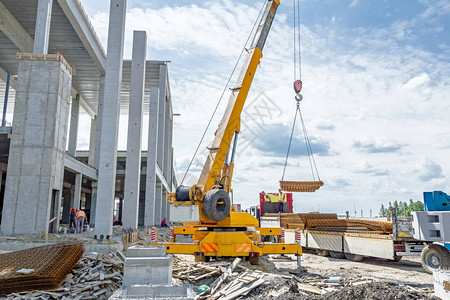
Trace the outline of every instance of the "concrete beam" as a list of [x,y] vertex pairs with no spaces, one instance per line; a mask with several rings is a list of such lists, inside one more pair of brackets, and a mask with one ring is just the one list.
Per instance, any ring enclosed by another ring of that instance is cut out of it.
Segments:
[[80,173],[84,175],[83,176],[95,181],[97,180],[97,173],[96,169],[80,161],[73,157],[66,155],[65,154],[64,161],[64,167],[72,172],[76,173]]
[[75,30],[84,46],[92,58],[96,63],[100,70],[101,74],[105,74],[106,59],[106,55],[104,50],[98,37],[86,13],[81,5],[79,1],[67,0],[57,0],[69,21]]
[[76,156],[77,139],[78,133],[79,117],[80,103],[79,99],[80,97],[78,93],[74,99],[72,96],[71,113],[71,117],[69,133],[68,154],[74,157]]
[[12,41],[21,52],[31,53],[33,49],[33,40],[26,30],[22,26],[17,20],[4,5],[0,0],[0,30]]
[[138,227],[138,215],[139,207],[140,185],[141,155],[142,133],[143,105],[144,96],[147,36],[145,31],[134,31],[133,40],[132,60],[130,90],[130,97],[128,127],[127,147],[126,170],[124,192],[123,223],[123,227],[135,229]]
[[48,48],[50,33],[50,27],[51,23],[52,11],[53,0],[38,0],[38,5],[37,10],[35,31],[34,40],[34,44],[33,53],[42,54],[48,54]]
[[110,11],[106,68],[105,78],[104,101],[102,123],[109,125],[107,126],[102,126],[101,135],[101,146],[99,160],[99,177],[97,191],[97,198],[95,220],[95,234],[100,238],[102,234],[105,237],[112,235],[113,212],[115,195],[117,154],[117,148],[119,117],[122,75],[122,71],[124,40],[126,11],[127,0],[111,0]]
[[157,163],[156,165],[156,175],[161,182],[163,187],[168,190],[170,189],[170,187],[167,181]]
[[[7,76],[8,76],[6,71],[1,68],[0,69],[0,79],[5,82],[7,81]],[[15,80],[11,75],[10,82],[10,88],[13,88],[15,91],[17,87],[17,80]],[[0,3],[1,5],[1,1]]]
[[155,226],[155,214],[156,192],[156,163],[157,145],[158,125],[159,89],[155,87],[150,89],[150,104],[149,113],[148,136],[146,180],[145,206],[144,221],[144,226]]

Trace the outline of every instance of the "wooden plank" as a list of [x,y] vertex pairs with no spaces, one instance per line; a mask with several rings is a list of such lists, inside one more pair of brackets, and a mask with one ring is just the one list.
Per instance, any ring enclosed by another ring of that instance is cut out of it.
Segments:
[[309,285],[300,283],[297,283],[297,285],[298,289],[307,292],[312,293],[317,295],[321,295],[321,290],[318,288],[314,286]]

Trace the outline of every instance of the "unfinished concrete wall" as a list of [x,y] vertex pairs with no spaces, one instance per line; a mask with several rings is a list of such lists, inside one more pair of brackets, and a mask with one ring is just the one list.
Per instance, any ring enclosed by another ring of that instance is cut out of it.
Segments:
[[12,132],[6,183],[5,198],[1,229],[3,234],[38,234],[49,231],[49,220],[55,218],[54,227],[59,223],[58,216],[61,198],[64,169],[64,159],[72,77],[71,72],[63,62],[59,60],[61,56],[51,55],[45,60],[37,58],[20,60],[19,64],[17,89],[14,112],[14,122]]

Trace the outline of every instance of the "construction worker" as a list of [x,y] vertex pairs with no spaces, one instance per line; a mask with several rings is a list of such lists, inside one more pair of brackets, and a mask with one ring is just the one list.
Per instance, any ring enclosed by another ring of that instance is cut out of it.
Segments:
[[76,233],[80,235],[83,230],[83,227],[86,220],[86,215],[84,211],[80,210],[77,213],[77,218],[76,225],[77,223],[76,229]]
[[164,218],[161,223],[161,227],[168,227],[166,220],[166,218]]
[[77,209],[73,206],[72,206],[69,212],[69,218],[70,220],[69,225],[69,229],[72,229],[72,223],[75,229],[76,229],[77,225],[76,226]]

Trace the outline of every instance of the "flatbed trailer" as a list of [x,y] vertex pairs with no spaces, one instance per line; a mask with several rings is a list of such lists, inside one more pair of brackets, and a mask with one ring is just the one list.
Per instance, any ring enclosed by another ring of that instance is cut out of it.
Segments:
[[395,261],[400,260],[402,256],[409,255],[420,256],[421,252],[425,246],[422,242],[407,238],[398,239],[392,234],[374,234],[359,232],[345,232],[321,230],[303,230],[301,233],[301,246],[306,249],[310,249],[315,250],[317,254],[324,256],[330,255],[335,258],[346,258],[353,261],[360,261],[364,256],[382,258]]

